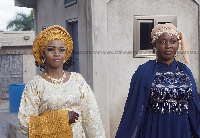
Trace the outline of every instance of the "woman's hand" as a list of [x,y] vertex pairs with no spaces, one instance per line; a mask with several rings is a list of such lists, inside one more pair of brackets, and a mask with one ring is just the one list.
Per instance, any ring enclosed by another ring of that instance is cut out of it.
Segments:
[[69,122],[70,124],[75,123],[75,120],[78,120],[79,114],[73,111],[69,111],[68,115],[69,113]]

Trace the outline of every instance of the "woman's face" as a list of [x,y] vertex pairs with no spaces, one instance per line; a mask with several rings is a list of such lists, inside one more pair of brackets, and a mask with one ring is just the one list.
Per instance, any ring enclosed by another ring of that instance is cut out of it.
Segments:
[[65,44],[60,40],[53,40],[51,41],[47,44],[47,45],[44,50],[44,55],[46,67],[49,68],[47,67],[55,68],[63,66],[63,61],[65,60],[66,52]]
[[177,50],[178,50],[179,46],[178,38],[174,35],[172,35],[172,36],[167,33],[164,33],[164,34],[158,37],[158,38],[154,44],[154,46],[156,49],[157,56],[159,61],[164,62],[173,61]]

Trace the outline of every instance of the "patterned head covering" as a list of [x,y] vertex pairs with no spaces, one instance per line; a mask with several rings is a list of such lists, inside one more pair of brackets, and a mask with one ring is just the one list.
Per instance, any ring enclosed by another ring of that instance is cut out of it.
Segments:
[[167,33],[172,36],[173,35],[174,35],[179,39],[177,40],[181,40],[181,48],[184,59],[187,64],[191,63],[190,62],[189,60],[190,46],[185,36],[184,34],[183,36],[183,33],[178,31],[178,30],[174,25],[170,23],[165,23],[167,24],[162,24],[156,25],[152,30],[151,35],[152,41],[152,45],[158,38],[158,37],[165,33]]
[[46,46],[50,41],[55,40],[60,40],[65,44],[66,50],[65,63],[68,60],[72,52],[73,46],[73,42],[71,37],[67,31],[62,27],[58,25],[54,25],[47,28],[40,32],[36,37],[33,43],[33,54],[35,59],[40,65],[45,66],[44,62],[43,64],[42,62],[42,58],[43,60],[44,56],[43,52]]

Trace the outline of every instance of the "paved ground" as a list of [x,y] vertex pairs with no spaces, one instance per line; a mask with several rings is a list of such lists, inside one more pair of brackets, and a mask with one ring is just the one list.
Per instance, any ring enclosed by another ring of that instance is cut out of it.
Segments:
[[17,126],[19,126],[19,121],[17,115],[18,114],[11,114],[9,110],[9,100],[1,100],[0,103],[0,138],[4,138],[4,137],[6,138],[8,134],[7,133],[7,126],[8,128],[7,123],[9,122],[14,125]]

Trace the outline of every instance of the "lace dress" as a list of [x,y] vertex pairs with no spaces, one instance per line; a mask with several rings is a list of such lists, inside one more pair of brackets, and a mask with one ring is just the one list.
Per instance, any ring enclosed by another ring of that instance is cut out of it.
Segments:
[[137,137],[140,138],[192,138],[192,133],[189,120],[188,112],[190,112],[190,106],[194,106],[189,104],[192,99],[192,84],[190,78],[182,71],[176,65],[176,61],[175,61],[169,65],[158,61],[158,69],[152,85],[147,108],[145,115],[144,122],[142,125],[140,132]]
[[74,111],[79,114],[79,118],[72,125],[73,138],[85,138],[85,134],[82,125],[83,122],[86,127],[87,133],[90,138],[105,138],[105,133],[102,122],[100,116],[95,97],[91,89],[84,79],[80,74],[73,72],[72,71],[69,80],[61,85],[56,85],[45,80],[41,76],[37,76],[27,84],[23,92],[19,110],[18,116],[20,120],[20,130],[24,135],[28,136],[28,124],[30,116],[37,116],[42,114],[48,111],[57,110],[65,110]]

